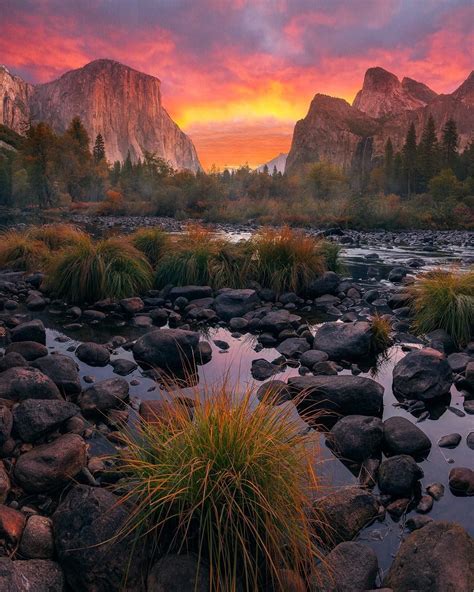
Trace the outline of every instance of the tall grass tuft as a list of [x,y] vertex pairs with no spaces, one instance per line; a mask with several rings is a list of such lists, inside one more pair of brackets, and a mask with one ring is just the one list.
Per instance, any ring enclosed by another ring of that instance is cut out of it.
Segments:
[[[191,552],[197,555],[200,563],[211,570],[211,592],[255,591],[264,589],[265,579],[273,581],[276,590],[284,589],[278,577],[282,570],[291,569],[308,578],[318,556],[316,543],[319,532],[308,511],[320,485],[314,471],[314,441],[309,434],[302,435],[288,412],[267,404],[256,405],[251,390],[237,396],[224,380],[221,385],[207,389],[205,395],[195,403],[193,420],[184,404],[168,403],[156,423],[142,423],[137,434],[125,435],[126,446],[121,453],[121,468],[126,477],[119,484],[125,502],[133,501],[135,509],[129,522],[121,534],[136,533],[137,537],[147,537],[149,548],[160,545],[160,552]],[[168,542],[164,550],[163,540]]]
[[93,302],[105,298],[123,298],[136,295],[150,288],[152,283],[152,269],[144,255],[136,249],[125,239],[113,238],[97,242],[92,241],[89,237],[85,237],[73,245],[59,252],[52,261],[48,270],[48,286],[56,295],[72,302]]
[[29,236],[35,240],[43,242],[50,250],[55,251],[60,249],[77,243],[83,239],[87,234],[75,226],[68,224],[49,224],[47,225],[38,226],[30,228],[28,231]]
[[342,249],[340,245],[332,241],[326,240],[321,240],[318,245],[318,249],[324,258],[326,268],[328,271],[332,271],[336,273],[345,273],[345,267],[341,260],[340,255]]
[[265,287],[270,287],[278,293],[286,291],[292,291],[303,294],[311,282],[325,270],[325,259],[318,247],[318,241],[302,232],[293,230],[287,227],[277,230],[265,229],[256,234],[250,241],[253,254],[252,270],[255,280]]
[[372,319],[371,326],[372,337],[371,338],[371,348],[373,355],[384,351],[392,344],[392,340],[390,336],[391,328],[390,322],[385,318],[379,315],[375,315]]
[[474,271],[463,272],[440,270],[435,270],[422,275],[411,288],[412,302],[412,307],[415,317],[414,327],[421,333],[426,333],[438,329],[443,329],[460,345],[467,344],[474,334]]
[[170,239],[168,234],[158,227],[154,227],[152,228],[145,228],[139,229],[132,234],[131,238],[133,246],[144,254],[154,269],[163,256],[170,243]]
[[16,231],[10,230],[0,234],[0,268],[6,268],[18,271],[35,271],[42,270],[48,260],[49,250],[47,246],[42,242],[31,237],[28,232]]

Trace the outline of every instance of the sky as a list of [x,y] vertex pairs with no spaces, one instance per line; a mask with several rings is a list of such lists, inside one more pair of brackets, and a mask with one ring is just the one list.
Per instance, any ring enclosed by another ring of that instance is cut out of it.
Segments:
[[382,66],[400,77],[407,76],[423,81],[438,92],[451,92],[469,75],[474,63],[474,2],[467,0],[0,0],[0,62],[30,82],[45,82],[98,58],[114,59],[159,78],[162,82],[163,104],[172,117],[193,140],[204,168],[261,164],[289,149],[295,122],[305,116],[312,98],[318,92],[343,98],[351,102],[362,83],[365,70],[372,66]]

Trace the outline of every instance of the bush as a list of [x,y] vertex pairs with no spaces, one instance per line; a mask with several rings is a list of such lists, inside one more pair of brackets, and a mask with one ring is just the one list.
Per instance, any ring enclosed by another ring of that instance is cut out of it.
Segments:
[[126,448],[122,450],[120,470],[126,475],[119,485],[124,502],[133,501],[135,509],[130,520],[121,533],[147,537],[148,548],[155,549],[159,543],[161,552],[195,552],[202,565],[210,565],[212,591],[260,590],[265,588],[265,578],[274,582],[277,590],[280,570],[291,569],[308,577],[318,555],[316,548],[317,533],[308,511],[319,484],[314,471],[315,439],[309,434],[303,435],[288,411],[265,404],[256,405],[251,391],[237,397],[224,382],[222,386],[210,388],[197,399],[192,422],[187,407],[178,401],[165,405],[156,423],[142,423],[137,433],[125,435]]
[[166,249],[169,245],[169,235],[160,228],[158,226],[153,228],[146,228],[140,229],[134,232],[131,237],[132,243],[134,247],[144,254],[154,269],[158,262],[162,257]]
[[150,288],[152,281],[152,270],[145,256],[124,239],[112,238],[95,243],[86,235],[82,240],[58,253],[48,270],[48,286],[56,295],[72,302],[93,302],[106,298],[122,298],[134,296]]
[[46,245],[42,242],[33,238],[28,232],[12,231],[5,231],[0,236],[0,268],[8,268],[17,271],[34,271],[41,270],[46,263],[49,255],[49,250]]
[[412,306],[415,317],[415,328],[423,334],[437,329],[444,329],[460,345],[466,344],[472,338],[474,331],[474,271],[462,272],[438,270],[427,273],[418,279],[411,289],[412,299]]
[[51,250],[57,250],[76,243],[84,239],[85,233],[79,229],[72,225],[66,224],[49,224],[31,228],[28,233],[33,239],[41,241]]
[[285,227],[279,230],[265,229],[256,234],[250,241],[253,253],[252,270],[254,279],[264,287],[270,287],[278,293],[289,291],[303,293],[310,283],[325,270],[325,264],[324,257],[318,247],[318,241],[300,232]]
[[328,240],[322,240],[318,245],[318,249],[324,258],[325,264],[326,269],[338,273],[342,273],[345,271],[345,267],[340,258],[340,255],[342,248],[339,244]]

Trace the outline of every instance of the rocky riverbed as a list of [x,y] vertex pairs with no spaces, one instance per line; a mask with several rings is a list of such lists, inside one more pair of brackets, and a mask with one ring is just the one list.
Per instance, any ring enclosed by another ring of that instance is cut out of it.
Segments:
[[[413,335],[405,290],[413,274],[429,265],[434,253],[450,253],[456,246],[467,266],[473,243],[472,234],[457,233],[444,245],[440,233],[415,234],[418,254],[394,265],[387,253],[404,250],[408,237],[398,243],[387,233],[376,251],[371,234],[346,232],[335,237],[352,237],[354,256],[349,280],[329,272],[313,283],[307,300],[289,292],[278,296],[255,285],[244,290],[214,290],[204,286],[189,286],[149,292],[117,302],[105,301],[77,306],[54,300],[41,290],[41,274],[0,273],[0,331],[3,356],[0,360],[0,545],[0,590],[97,591],[120,590],[130,541],[102,544],[126,518],[127,511],[107,488],[118,476],[109,457],[120,445],[120,426],[157,411],[166,393],[162,372],[178,374],[184,355],[191,367],[186,379],[200,385],[220,380],[226,372],[232,384],[255,384],[255,405],[271,386],[275,405],[291,406],[303,429],[316,429],[321,449],[314,462],[325,486],[314,506],[329,516],[334,531],[326,549],[329,571],[311,591],[324,590],[368,590],[379,586],[401,592],[406,590],[469,591],[474,584],[472,503],[474,492],[474,343],[459,352],[450,337],[441,331],[422,337]],[[180,591],[188,588],[176,584],[193,569],[192,559],[165,556],[148,574],[140,558],[132,565],[128,590],[163,590],[170,577]],[[369,340],[370,320],[376,312],[390,321],[392,346],[374,357]],[[323,412],[323,420],[313,421],[315,411]],[[357,244],[371,245],[360,253]]]

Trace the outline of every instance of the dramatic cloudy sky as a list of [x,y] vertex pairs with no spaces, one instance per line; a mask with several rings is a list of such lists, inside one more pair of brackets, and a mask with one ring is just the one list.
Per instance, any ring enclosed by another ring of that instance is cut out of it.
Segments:
[[351,101],[361,84],[365,70],[372,65],[382,66],[400,76],[406,75],[423,81],[439,92],[450,92],[468,75],[473,63],[473,38],[474,4],[468,0],[0,0],[0,61],[31,82],[48,81],[67,71],[100,57],[112,58],[160,78],[165,106],[176,121],[193,138],[204,166],[248,163],[259,164],[289,149],[294,122],[305,115],[313,95],[318,92],[339,96]]

